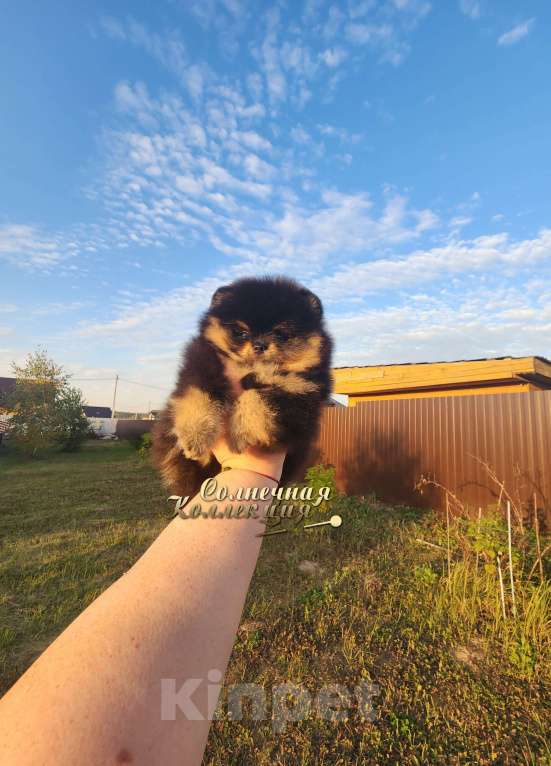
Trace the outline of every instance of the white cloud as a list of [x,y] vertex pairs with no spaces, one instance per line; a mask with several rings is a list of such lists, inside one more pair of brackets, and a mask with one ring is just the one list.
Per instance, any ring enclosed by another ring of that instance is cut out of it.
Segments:
[[503,233],[492,236],[482,236],[469,240],[459,240],[427,250],[419,250],[407,255],[393,258],[382,258],[350,264],[332,274],[321,279],[319,288],[322,294],[333,300],[339,300],[362,296],[379,291],[411,287],[415,285],[433,283],[440,279],[448,279],[456,275],[485,272],[499,267],[503,271],[509,268],[514,272],[539,264],[543,264],[551,259],[551,229],[543,229],[535,239],[513,242]]
[[459,4],[461,12],[472,19],[478,19],[481,14],[481,5],[480,0],[460,0]]
[[[400,258],[387,257],[346,267],[327,277],[307,276],[307,267],[302,268],[301,277],[324,299],[330,329],[336,341],[336,364],[374,364],[468,358],[483,356],[535,354],[549,355],[551,348],[551,295],[548,281],[534,280],[526,266],[547,263],[551,252],[551,230],[543,230],[536,239],[512,242],[503,234],[492,237],[481,237],[426,251],[414,251]],[[155,354],[140,355],[141,362],[160,372],[156,380],[171,380],[181,344],[193,332],[198,317],[208,304],[211,294],[218,285],[248,271],[242,263],[148,301],[131,301],[121,306],[119,313],[108,322],[80,325],[72,336],[87,337],[87,344],[108,343],[123,347],[155,345]],[[280,235],[296,242],[305,221],[289,215],[279,222]],[[392,302],[387,306],[369,305],[369,298],[376,292],[392,290]],[[355,307],[347,313],[338,310],[338,303]],[[325,238],[334,216],[320,234],[320,241]],[[265,263],[259,263],[250,274],[265,270]],[[309,230],[302,239],[305,244],[312,236]],[[516,275],[515,283],[511,279],[511,269]],[[430,293],[422,289],[430,284]]]
[[329,9],[327,19],[322,30],[322,35],[327,39],[332,39],[337,35],[345,18],[344,14],[337,5],[333,4]]
[[186,69],[182,74],[183,81],[193,99],[198,99],[202,97],[205,84],[205,80],[207,75],[207,68],[203,65],[194,64]]
[[320,57],[327,67],[332,68],[338,67],[347,57],[347,52],[341,47],[326,48],[320,55]]
[[192,176],[177,175],[175,179],[176,187],[181,191],[192,196],[198,196],[202,194],[204,190],[203,184]]
[[403,39],[398,26],[394,26],[386,21],[375,23],[347,23],[344,34],[351,43],[363,46],[380,53],[380,61],[390,63],[395,66],[399,66],[410,49],[409,44]]
[[49,302],[33,308],[29,313],[35,316],[48,316],[61,315],[68,312],[80,311],[93,305],[91,301],[86,301],[74,300],[76,301],[53,302]]
[[151,56],[168,69],[181,77],[185,72],[187,65],[187,55],[185,47],[181,39],[172,32],[162,35],[150,32],[145,26],[131,18],[123,22],[108,16],[101,19],[100,24],[104,32],[110,37],[116,40],[128,42],[143,49]]
[[119,82],[115,87],[114,95],[117,106],[123,111],[132,111],[136,113],[141,112],[145,114],[151,110],[151,104],[145,84],[138,82],[133,88],[128,82]]
[[206,188],[211,189],[215,187],[229,188],[242,193],[263,199],[270,196],[272,190],[269,185],[248,181],[244,181],[236,177],[230,173],[222,166],[215,163],[207,158],[201,158],[198,163],[204,168],[203,182]]
[[307,78],[311,78],[315,73],[317,68],[317,64],[307,46],[296,42],[283,41],[281,48],[281,63],[283,68],[287,70],[292,70],[296,76]]
[[551,315],[545,312],[545,304],[551,299],[551,295],[531,290],[529,285],[511,287],[491,285],[483,286],[473,284],[465,294],[459,295],[451,289],[433,297],[420,295],[413,308],[411,297],[403,302],[398,300],[388,307],[357,310],[352,314],[341,317],[329,314],[329,327],[336,341],[336,365],[381,364],[407,362],[440,361],[511,355],[548,355],[551,348]]
[[126,40],[126,33],[122,23],[112,17],[107,16],[100,19],[100,24],[104,32],[113,39]]
[[342,143],[353,144],[359,143],[365,136],[361,133],[352,133],[344,128],[328,124],[318,124],[317,127],[320,133],[325,136],[339,139]]
[[349,2],[349,14],[350,18],[355,19],[364,16],[370,12],[375,8],[376,4],[376,0],[356,0],[353,2]]
[[237,18],[242,17],[245,13],[245,5],[237,0],[221,0],[222,3],[226,10],[232,15]]
[[508,46],[516,43],[528,36],[532,28],[536,18],[532,18],[519,24],[499,37],[497,43],[501,46]]
[[285,76],[283,72],[280,57],[280,45],[278,39],[278,33],[280,26],[279,9],[273,7],[266,15],[266,33],[264,39],[259,48],[254,51],[256,56],[259,60],[264,73],[268,93],[271,103],[275,104],[286,99],[287,93],[287,84]]
[[468,225],[472,223],[473,218],[469,216],[456,216],[450,220],[450,227],[457,229]]
[[247,78],[247,86],[251,94],[256,100],[261,101],[264,91],[262,78],[260,74],[255,72],[248,75]]
[[300,144],[307,144],[312,140],[310,134],[299,124],[291,129],[290,133],[292,140]]
[[244,160],[244,164],[247,174],[262,181],[268,181],[274,177],[276,171],[273,165],[266,162],[254,154],[248,154]]
[[253,131],[235,131],[232,135],[233,138],[245,146],[256,151],[264,151],[269,152],[273,148],[271,142],[264,137]]
[[29,225],[3,224],[0,228],[0,257],[13,264],[20,267],[34,268],[40,270],[48,270],[78,252],[79,248],[75,243],[65,242],[59,237],[45,234],[35,227]]
[[351,23],[346,26],[346,35],[349,40],[354,43],[361,44],[373,43],[382,39],[388,40],[392,35],[392,29],[390,25],[385,25],[377,26],[370,24]]
[[352,164],[353,158],[351,154],[347,153],[341,155],[337,155],[337,159],[343,163],[344,164],[349,166]]

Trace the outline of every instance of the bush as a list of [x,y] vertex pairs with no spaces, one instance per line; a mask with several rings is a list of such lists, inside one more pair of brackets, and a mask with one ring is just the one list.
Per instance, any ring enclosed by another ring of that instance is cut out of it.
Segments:
[[149,453],[150,448],[151,449],[153,441],[153,437],[151,431],[146,433],[142,434],[138,441],[137,446],[137,450],[140,458],[145,459]]
[[322,514],[327,512],[331,508],[332,500],[337,496],[338,492],[335,480],[335,466],[319,464],[309,468],[306,473],[305,478],[307,483],[314,491],[314,495],[318,496],[319,490],[324,487],[330,487],[330,501],[323,500],[317,508],[317,512]]
[[88,434],[88,423],[83,411],[84,402],[80,390],[69,386],[68,377],[62,368],[47,356],[45,352],[40,350],[28,355],[26,362],[22,367],[12,363],[12,368],[16,378],[15,390],[8,396],[7,405],[12,412],[9,434],[16,448],[30,456],[37,456],[40,452],[59,444],[64,450],[77,450]]
[[58,417],[58,431],[57,440],[61,447],[65,451],[75,451],[79,449],[88,436],[89,430],[89,424],[83,410],[84,402],[81,392],[78,389],[66,387],[60,393],[58,397],[57,407]]

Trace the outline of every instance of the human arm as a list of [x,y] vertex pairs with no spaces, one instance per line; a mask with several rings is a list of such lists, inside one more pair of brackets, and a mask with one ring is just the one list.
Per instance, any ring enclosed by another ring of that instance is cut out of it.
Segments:
[[[200,765],[208,733],[207,698],[208,673],[212,670],[225,671],[260,548],[264,526],[258,519],[207,519],[185,520],[177,517],[170,523],[136,563],[73,621],[66,630],[54,641],[0,701],[0,762],[6,766],[54,765],[59,766],[120,763],[177,765]],[[275,482],[250,470],[280,478],[284,453],[264,454],[252,451],[246,460],[232,456],[223,440],[214,451],[219,459],[232,469],[216,476],[219,485],[225,485],[231,495],[239,487],[275,487]],[[193,704],[202,714],[202,720],[188,720],[178,709],[174,720],[162,720],[161,679],[174,679],[176,692],[187,679],[201,679],[202,683],[192,695]],[[207,513],[211,504],[196,497],[190,501],[189,508],[197,501]],[[270,503],[258,501],[260,513]]]

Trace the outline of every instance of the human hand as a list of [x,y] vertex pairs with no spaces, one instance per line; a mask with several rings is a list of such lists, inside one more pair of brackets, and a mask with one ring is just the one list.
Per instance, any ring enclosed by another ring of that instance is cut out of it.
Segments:
[[267,452],[255,447],[250,447],[241,453],[233,452],[230,447],[224,434],[216,442],[212,447],[212,451],[215,457],[223,468],[233,468],[254,471],[271,477],[279,481],[282,472],[286,451],[271,452]]

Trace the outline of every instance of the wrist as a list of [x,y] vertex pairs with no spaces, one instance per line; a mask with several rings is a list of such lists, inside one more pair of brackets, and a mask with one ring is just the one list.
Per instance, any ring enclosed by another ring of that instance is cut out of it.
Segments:
[[237,454],[229,456],[221,462],[222,472],[229,469],[248,470],[279,482],[281,477],[285,457],[285,453],[276,453],[254,454],[250,452],[241,454]]

